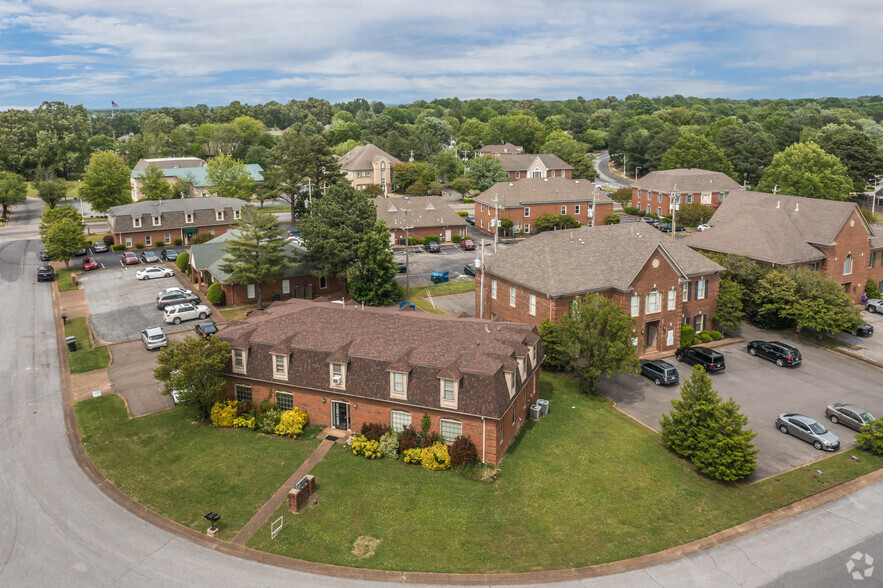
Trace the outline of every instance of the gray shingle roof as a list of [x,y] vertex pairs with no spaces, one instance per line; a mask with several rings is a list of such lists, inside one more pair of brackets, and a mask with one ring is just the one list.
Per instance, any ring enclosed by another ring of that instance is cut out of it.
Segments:
[[570,165],[554,154],[514,154],[498,158],[506,171],[527,171],[534,166],[538,158],[547,169],[574,169]]
[[660,231],[642,223],[621,224],[542,233],[490,257],[486,262],[485,268],[488,273],[540,293],[555,297],[608,290],[628,291],[635,277],[655,251],[661,250],[679,274],[685,277],[713,274],[723,270],[721,266]]
[[398,227],[420,228],[441,227],[457,227],[467,225],[465,219],[461,217],[439,196],[416,196],[406,199],[402,197],[377,198],[371,199],[377,210],[377,218],[385,221],[387,226],[391,229]]
[[390,166],[400,163],[400,160],[392,156],[374,145],[369,143],[365,145],[355,147],[340,158],[338,162],[342,170],[348,171],[353,170],[368,170],[373,169],[373,163],[382,157],[390,160]]
[[688,192],[693,193],[743,190],[742,186],[725,174],[701,169],[689,168],[691,169],[679,169],[655,171],[648,174],[631,185],[637,188],[656,192],[671,193],[676,187],[678,192]]
[[[475,198],[476,202],[493,207],[495,196],[498,196],[498,202],[500,206],[505,208],[544,203],[569,202],[591,202],[596,185],[587,180],[575,180],[563,178],[527,178],[511,182],[499,182]],[[596,196],[596,204],[602,204],[614,202],[602,190],[598,190]]]
[[484,154],[507,155],[523,154],[524,150],[523,146],[517,146],[508,142],[507,143],[496,145],[484,145],[479,151],[479,153]]
[[[191,246],[191,265],[197,270],[207,270],[222,283],[227,283],[231,275],[218,268],[226,254],[222,249],[230,239],[236,237],[238,233],[238,229],[231,229],[205,243]],[[288,269],[284,274],[283,278],[310,274],[313,268],[308,264],[302,263]],[[292,240],[286,244],[285,253],[291,258],[303,250],[296,246]]]
[[[692,248],[746,256],[763,262],[787,265],[824,259],[825,255],[812,244],[827,246],[833,245],[837,235],[852,214],[858,210],[855,203],[744,191],[737,191],[730,194],[717,210],[709,223],[711,229],[689,236],[684,242]],[[870,237],[877,237],[862,216],[858,214]]]
[[187,168],[205,166],[206,162],[200,158],[188,157],[183,157],[179,158],[168,158],[140,159],[132,170],[143,170],[152,165],[160,169]]
[[214,197],[192,198],[157,200],[145,200],[134,203],[112,207],[108,209],[108,215],[117,216],[140,216],[146,214],[152,214],[158,211],[165,212],[193,212],[197,210],[222,210],[226,208],[237,210],[247,203],[241,199]]

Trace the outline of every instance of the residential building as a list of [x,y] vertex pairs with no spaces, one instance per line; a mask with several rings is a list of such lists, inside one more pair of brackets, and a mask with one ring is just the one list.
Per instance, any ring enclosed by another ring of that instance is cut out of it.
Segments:
[[801,267],[825,272],[844,287],[856,302],[860,301],[866,281],[870,279],[883,286],[883,238],[867,223],[856,203],[745,191],[732,192],[719,207],[709,222],[710,229],[690,236],[682,242],[697,250],[746,256],[768,266],[782,266]]
[[529,234],[536,229],[536,220],[545,214],[568,215],[584,225],[591,225],[594,217],[597,224],[602,224],[606,216],[613,213],[613,201],[592,183],[586,180],[574,180],[562,178],[532,178],[515,182],[499,182],[475,198],[474,206],[475,228],[492,235],[494,231],[492,220],[510,218],[514,224],[511,232]]
[[[245,304],[257,302],[257,289],[255,284],[235,284],[230,281],[230,274],[219,268],[227,254],[223,250],[229,240],[237,235],[238,230],[234,228],[205,243],[191,246],[190,251],[190,277],[195,286],[204,291],[214,282],[220,283],[225,295],[226,304]],[[261,294],[264,302],[293,298],[312,299],[320,297],[339,296],[343,290],[339,279],[333,276],[326,278],[312,275],[313,267],[306,263],[298,263],[286,270],[280,279],[261,285]],[[293,240],[289,240],[286,246],[286,253],[291,260],[303,249]]]
[[662,216],[671,214],[672,201],[676,195],[680,197],[680,204],[702,204],[716,208],[731,192],[743,190],[742,186],[724,173],[691,168],[655,171],[648,174],[632,184],[632,207]]
[[[163,159],[141,159],[131,171],[131,180],[132,200],[136,202],[145,198],[141,192],[141,176],[148,167],[154,166],[163,171],[164,178],[170,185],[180,181],[188,185],[188,197],[206,197],[213,196],[213,188],[208,185],[208,180],[206,162],[198,158],[167,158]],[[259,164],[247,164],[245,167],[253,181],[263,181],[262,168]]]
[[256,404],[268,398],[283,410],[296,406],[306,411],[311,423],[358,433],[363,423],[384,423],[399,431],[407,425],[419,429],[425,414],[431,419],[430,431],[441,434],[448,444],[461,435],[472,439],[483,462],[498,463],[527,418],[530,406],[538,400],[539,368],[543,355],[536,326],[377,308],[346,307],[327,302],[292,299],[229,325],[218,335],[231,344],[231,359],[224,371],[227,397]]
[[467,222],[460,216],[439,196],[415,196],[413,197],[379,197],[372,200],[377,210],[377,218],[385,221],[390,230],[390,242],[404,244],[406,229],[410,237],[423,238],[429,235],[437,235],[442,242],[450,242],[453,235],[467,236]]
[[347,179],[356,190],[363,190],[369,185],[378,185],[386,195],[393,192],[393,185],[392,168],[401,161],[374,145],[369,143],[365,145],[357,146],[341,157],[338,162]]
[[521,146],[517,146],[507,142],[501,145],[486,145],[477,151],[480,156],[489,155],[499,157],[505,155],[519,155],[524,153],[524,148]]
[[553,154],[516,154],[498,158],[509,175],[509,181],[515,181],[527,178],[562,178],[571,179],[573,168],[557,156]]
[[671,351],[679,347],[681,324],[690,324],[699,331],[710,329],[719,289],[719,272],[724,268],[670,236],[642,223],[628,223],[543,233],[497,253],[486,260],[483,273],[476,281],[476,315],[481,318],[540,324],[545,318],[553,322],[570,313],[575,298],[595,292],[614,301],[636,320],[634,342],[640,354],[658,351]]
[[240,218],[241,209],[245,202],[238,199],[214,197],[198,198],[159,200],[148,200],[110,208],[107,212],[107,222],[116,244],[122,244],[131,249],[139,243],[147,247],[174,243],[175,239],[181,239],[184,244],[188,244],[193,235],[206,232],[216,236],[226,232],[232,223]]

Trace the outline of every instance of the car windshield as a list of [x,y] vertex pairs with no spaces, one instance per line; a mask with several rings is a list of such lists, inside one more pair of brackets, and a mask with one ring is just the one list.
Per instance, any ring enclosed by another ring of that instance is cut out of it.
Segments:
[[817,422],[813,422],[808,424],[812,432],[818,435],[822,435],[828,432],[822,425]]
[[866,411],[862,413],[861,412],[860,417],[865,423],[869,423],[875,420],[875,418],[868,412]]

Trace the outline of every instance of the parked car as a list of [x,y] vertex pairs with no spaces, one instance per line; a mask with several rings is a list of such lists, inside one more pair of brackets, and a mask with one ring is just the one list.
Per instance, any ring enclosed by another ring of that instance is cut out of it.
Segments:
[[464,251],[474,251],[476,247],[474,242],[470,239],[466,239],[466,240],[461,241],[460,245]]
[[94,257],[86,257],[83,261],[83,267],[84,271],[88,271],[93,270],[98,268],[99,266],[98,262],[96,261]]
[[154,251],[145,251],[141,253],[140,258],[143,263],[159,263],[161,260]]
[[717,371],[723,371],[725,368],[725,361],[724,356],[720,353],[704,347],[681,347],[675,353],[675,357],[677,361],[693,365],[700,365],[709,373]]
[[173,262],[177,260],[178,254],[177,250],[172,249],[163,249],[160,254],[160,259],[163,261]]
[[196,325],[195,330],[197,335],[205,337],[208,337],[217,333],[218,331],[216,324],[212,321],[206,321],[208,322],[203,322]]
[[74,256],[80,257],[83,256],[87,255],[88,249],[84,248],[83,249],[79,249],[75,251]]
[[776,421],[776,427],[784,434],[789,434],[812,444],[817,450],[836,451],[840,448],[840,439],[815,420],[804,415],[792,413],[784,413],[779,415]]
[[660,231],[668,233],[671,232],[672,227],[670,223],[664,222],[658,222],[654,224],[655,228],[659,229]]
[[41,261],[50,261],[51,259],[49,255],[44,251],[41,251],[40,253],[40,257]]
[[192,291],[186,289],[180,286],[173,286],[160,291],[157,295],[157,299],[167,294],[174,292],[182,292],[186,294],[192,294]]
[[137,279],[142,280],[146,280],[156,278],[173,277],[174,273],[172,269],[156,266],[148,266],[136,272]]
[[141,338],[145,345],[146,349],[151,350],[160,348],[168,345],[168,339],[160,327],[151,327],[141,331]]
[[876,419],[867,411],[854,405],[841,403],[834,403],[827,406],[825,413],[832,423],[836,424],[840,423],[856,430],[860,430],[865,425]]
[[93,253],[104,253],[108,251],[109,247],[102,241],[97,241],[92,245]]
[[395,262],[398,274],[399,273],[405,273],[407,270],[407,266],[406,262],[400,260],[396,260]]
[[650,379],[658,386],[675,384],[679,382],[679,375],[677,369],[668,362],[660,360],[641,360],[640,374]]
[[883,300],[879,299],[868,299],[866,303],[866,310],[871,313],[878,313],[883,312]]
[[794,347],[790,345],[776,341],[762,341],[756,340],[748,343],[747,350],[750,355],[764,358],[774,362],[779,366],[796,366],[802,364],[802,358],[800,352]]
[[464,266],[464,274],[475,277],[476,273],[476,270],[474,265],[472,264],[468,264]]
[[189,291],[172,291],[157,297],[156,302],[157,308],[164,310],[168,307],[180,304],[189,303],[198,303],[200,300],[198,295]]
[[710,229],[710,226],[707,224],[701,224],[696,228],[701,232]]
[[37,282],[46,281],[54,281],[55,275],[53,268],[50,266],[41,266],[37,268]]
[[211,314],[211,309],[204,305],[197,305],[186,303],[165,307],[164,318],[166,323],[180,324],[183,321],[195,319],[204,319]]
[[132,252],[124,252],[121,256],[121,260],[124,265],[135,265],[140,263],[138,257]]
[[440,252],[440,245],[433,241],[427,241],[424,246],[424,249],[428,252],[432,253],[436,253]]
[[866,323],[859,325],[849,332],[852,336],[868,337],[872,336],[874,332],[874,327]]
[[430,277],[430,281],[435,284],[444,283],[449,281],[449,272],[436,271],[432,271]]
[[475,219],[474,215],[468,215],[464,217],[464,218],[467,223],[474,226],[475,224]]

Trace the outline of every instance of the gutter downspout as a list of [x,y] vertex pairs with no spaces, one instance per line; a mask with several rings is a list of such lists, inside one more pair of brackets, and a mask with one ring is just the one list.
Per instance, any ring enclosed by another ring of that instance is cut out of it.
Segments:
[[486,424],[485,417],[482,417],[482,463],[486,463]]

